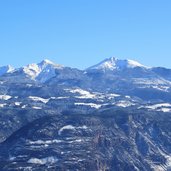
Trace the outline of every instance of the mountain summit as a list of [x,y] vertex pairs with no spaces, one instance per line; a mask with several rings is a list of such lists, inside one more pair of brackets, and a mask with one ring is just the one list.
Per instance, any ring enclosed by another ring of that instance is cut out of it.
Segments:
[[4,66],[0,67],[0,76],[6,73],[8,73],[14,71],[14,68],[12,66],[8,65],[6,66]]
[[51,77],[55,76],[55,69],[60,69],[64,66],[57,64],[54,63],[49,60],[46,59],[37,64],[33,63],[35,64],[30,64],[24,67],[23,68],[24,73],[28,75],[33,79],[37,79],[42,82],[46,81],[46,80],[51,78]]
[[88,70],[91,69],[109,70],[122,69],[128,68],[143,67],[145,68],[145,66],[136,61],[127,59],[123,60],[118,59],[114,57],[110,57],[112,58],[108,58],[97,64],[93,66],[88,68]]
[[57,64],[47,59],[42,60],[40,63],[37,64],[37,65],[42,68],[43,68],[49,65],[56,67],[54,68],[59,68],[63,66],[58,64]]

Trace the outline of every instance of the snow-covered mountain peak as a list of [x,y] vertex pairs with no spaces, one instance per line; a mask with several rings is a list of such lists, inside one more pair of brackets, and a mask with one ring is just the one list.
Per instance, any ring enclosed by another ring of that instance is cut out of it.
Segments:
[[123,60],[118,59],[114,57],[110,57],[112,58],[108,58],[104,60],[96,65],[93,66],[87,69],[95,69],[110,70],[120,69],[129,68],[142,67],[146,68],[146,67],[136,61],[127,59]]
[[7,71],[7,73],[14,71],[14,69],[11,65],[7,65],[6,67]]
[[38,62],[38,65],[46,66],[44,65],[57,65],[55,63],[47,59],[42,60],[39,64]]
[[42,63],[53,64],[55,64],[53,62],[47,59],[44,59],[43,61],[42,59]]
[[31,79],[35,79],[40,81],[43,82],[44,82],[49,79],[55,76],[55,70],[58,69],[62,69],[63,67],[62,65],[56,64],[51,61],[47,59],[44,60],[37,64],[36,63],[30,64],[26,66],[25,66],[21,69],[25,72],[24,73],[31,77]]
[[41,68],[43,69],[47,67],[48,66],[50,66],[56,68],[62,68],[63,66],[55,63],[47,59],[42,60],[40,63],[36,64]]
[[10,65],[6,65],[8,66],[4,66],[0,67],[0,76],[4,74],[9,73],[15,70],[14,69],[11,65]]
[[23,67],[23,69],[24,73],[25,73],[33,78],[35,78],[41,71],[41,69],[37,64],[33,63],[34,64],[30,64],[28,65]]

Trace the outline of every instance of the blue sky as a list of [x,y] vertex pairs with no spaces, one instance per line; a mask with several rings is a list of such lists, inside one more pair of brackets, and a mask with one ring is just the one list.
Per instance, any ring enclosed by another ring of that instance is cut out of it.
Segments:
[[112,0],[23,0],[0,0],[0,65],[10,64],[17,67],[31,63],[40,62],[42,59],[47,58],[57,63],[82,69],[95,64],[108,57],[114,56],[121,59],[127,58],[139,61],[141,63],[150,66],[163,66],[171,68],[171,0]]

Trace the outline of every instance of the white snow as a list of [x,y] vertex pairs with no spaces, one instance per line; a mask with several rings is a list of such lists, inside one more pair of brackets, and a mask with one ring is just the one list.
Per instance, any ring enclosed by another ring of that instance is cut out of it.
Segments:
[[57,162],[58,160],[56,157],[52,156],[44,158],[38,159],[40,158],[32,158],[28,160],[28,163],[35,164],[43,165],[46,164],[53,164]]
[[74,103],[75,105],[88,106],[89,106],[93,108],[99,109],[101,106],[100,104],[90,103]]
[[31,108],[39,110],[43,108],[40,107],[34,106]]
[[159,107],[171,107],[171,104],[169,103],[158,103],[160,104],[155,104],[147,107],[154,109],[155,109]]
[[164,156],[168,159],[167,160],[166,164],[168,169],[171,169],[171,156],[168,155]]
[[162,156],[163,154],[164,158],[165,156],[166,162],[167,163],[160,165],[156,163],[151,163],[152,168],[157,171],[169,171],[171,168],[171,155],[169,154],[165,154],[163,151],[159,150]]
[[145,66],[136,61],[132,60],[128,60],[130,59],[126,60],[125,59],[125,64],[127,64],[127,67],[133,68],[136,67],[145,67]]
[[19,106],[23,103],[21,102],[16,102],[14,104],[17,106]]
[[80,95],[81,96],[76,96],[76,98],[81,98],[79,99],[86,98],[95,98],[96,96],[96,95],[91,93],[88,91],[82,89],[76,88],[78,89],[65,89],[65,90],[70,92],[73,93],[79,93]]
[[35,96],[29,96],[28,98],[34,101],[38,102],[39,101],[44,103],[48,103],[50,99],[47,99]]
[[6,95],[0,95],[0,99],[3,100],[8,100],[12,98],[12,96]]
[[38,76],[38,75],[41,71],[41,70],[37,64],[30,64],[28,65],[24,67],[23,66],[23,71],[27,74],[33,79],[37,76]]
[[64,97],[51,97],[51,99],[55,100],[55,99],[59,100],[60,99],[66,99],[70,97],[66,97],[62,96]]
[[25,109],[27,105],[24,105],[20,108]]
[[108,99],[112,99],[116,97],[118,97],[121,95],[117,94],[113,94],[115,93],[111,94],[108,94],[106,95]]
[[26,84],[27,87],[32,87],[32,84]]
[[128,60],[121,60],[114,57],[110,57],[112,58],[108,58],[101,62],[96,65],[93,66],[87,69],[100,69],[107,70],[105,69],[112,70],[118,69],[129,68],[141,67],[148,68],[144,66],[136,61],[127,59]]
[[169,86],[159,85],[152,85],[151,88],[157,89],[161,91],[168,92],[170,91],[168,91],[170,87]]
[[75,127],[71,125],[65,125],[67,126],[63,126],[63,127],[59,129],[58,134],[61,135],[61,133],[65,130],[75,130]]
[[73,130],[74,131],[78,129],[85,129],[89,128],[85,125],[81,126],[76,126],[78,127],[71,125],[67,125],[63,126],[63,127],[59,129],[58,134],[61,135],[61,133],[65,130]]
[[159,104],[155,104],[146,106],[146,108],[156,110],[154,109],[165,107],[171,107],[171,104],[169,103],[157,103]]
[[151,110],[159,111],[164,112],[171,112],[171,104],[169,103],[156,103],[158,104],[154,104],[138,107],[141,108],[145,108]]
[[33,63],[23,67],[23,71],[33,79],[39,80],[40,82],[44,82],[51,78],[55,76],[55,69],[62,69],[63,67],[63,66],[56,64],[46,59],[41,62],[37,64]]
[[41,97],[33,96],[29,96],[28,98],[36,102],[40,102],[45,103],[45,104],[49,102],[50,99],[55,100],[66,99],[70,97],[67,97],[63,96],[65,97],[51,97],[46,99]]
[[60,140],[55,139],[53,140],[42,140],[32,141],[28,141],[28,144],[35,145],[48,144],[60,143],[62,141]]
[[47,59],[45,59],[41,62],[45,64],[50,64],[55,65],[53,62]]
[[2,104],[0,104],[1,109],[2,108],[8,104],[4,103]]
[[118,102],[114,105],[121,107],[125,107],[123,108],[127,107],[135,105],[135,104],[129,101],[126,101],[122,100]]
[[77,140],[68,141],[68,143],[79,143],[83,141],[82,139],[75,139]]
[[160,109],[156,110],[158,111],[167,112],[171,112],[171,108],[162,108]]
[[89,128],[85,125],[77,127],[79,129],[85,129]]

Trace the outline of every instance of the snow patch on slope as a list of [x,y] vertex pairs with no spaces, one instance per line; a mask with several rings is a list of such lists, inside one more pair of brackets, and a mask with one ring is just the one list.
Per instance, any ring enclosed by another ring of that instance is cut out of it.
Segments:
[[102,106],[100,104],[90,103],[74,103],[75,105],[86,106],[91,106],[89,107],[98,109]]
[[0,100],[8,100],[12,98],[12,96],[8,95],[0,95]]
[[21,102],[15,102],[15,104],[14,102],[15,106],[19,106],[23,103]]
[[171,104],[169,103],[160,103],[158,104],[148,105],[144,107],[150,110],[160,111],[165,112],[171,112]]
[[45,103],[45,104],[49,102],[50,99],[45,99],[40,97],[34,96],[29,96],[28,98],[34,101],[38,102],[39,101]]
[[61,133],[65,130],[75,130],[75,127],[71,125],[68,125],[64,126],[61,128],[60,129],[58,132],[59,135],[61,135]]
[[124,100],[122,100],[120,101],[115,104],[116,106],[125,108],[130,106],[134,106],[135,104],[132,102]]
[[41,110],[42,108],[41,107],[33,106],[32,108],[37,110]]
[[67,125],[63,126],[63,127],[59,129],[58,134],[59,135],[61,135],[64,130],[73,130],[74,131],[78,129],[87,129],[87,126],[86,125],[80,126]]
[[78,89],[66,89],[64,90],[68,91],[72,93],[76,93],[80,94],[80,96],[76,96],[76,97],[81,99],[84,98],[95,98],[96,96],[96,94],[91,93],[88,91],[82,89],[76,88]]
[[55,139],[53,140],[42,140],[32,141],[28,141],[28,144],[35,145],[39,145],[46,144],[50,145],[49,144],[59,143],[62,141],[60,140]]
[[58,160],[56,157],[52,156],[44,158],[38,159],[40,158],[32,158],[28,160],[28,163],[41,165],[48,164],[52,164],[57,162]]
[[6,106],[8,104],[4,103],[2,104],[0,104],[0,108],[2,108]]
[[160,104],[155,104],[147,106],[146,107],[150,109],[156,109],[162,107],[171,107],[171,104],[169,103],[158,103]]

